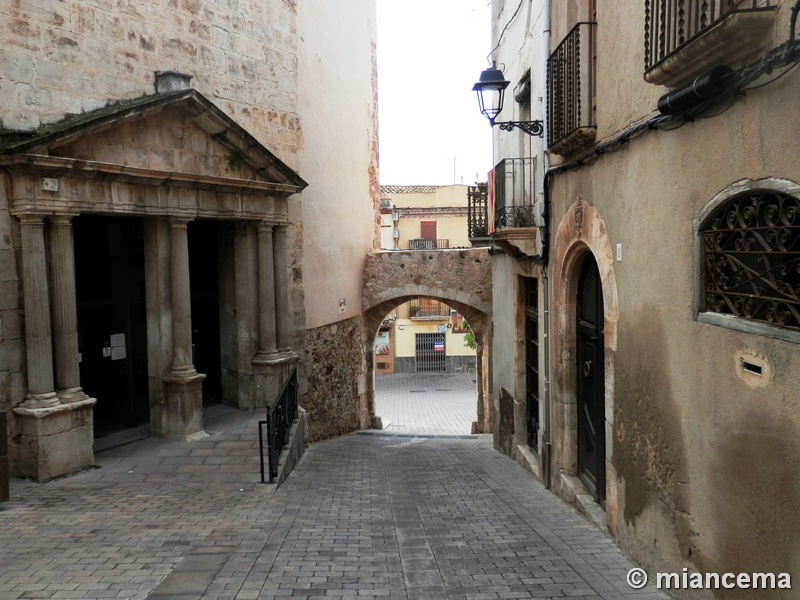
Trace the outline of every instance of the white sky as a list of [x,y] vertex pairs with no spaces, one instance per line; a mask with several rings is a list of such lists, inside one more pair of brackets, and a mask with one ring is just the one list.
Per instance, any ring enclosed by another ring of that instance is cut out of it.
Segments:
[[471,89],[483,69],[489,66],[486,57],[490,49],[489,0],[377,0],[380,164],[380,184],[385,185],[425,185],[474,184],[476,180],[485,181],[492,164],[492,134],[487,119],[480,114],[476,95]]

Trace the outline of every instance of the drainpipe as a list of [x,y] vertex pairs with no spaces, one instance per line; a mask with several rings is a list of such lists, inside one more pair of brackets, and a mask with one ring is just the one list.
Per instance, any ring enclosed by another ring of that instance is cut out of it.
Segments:
[[[544,485],[546,489],[552,488],[551,475],[551,356],[550,347],[551,343],[550,332],[550,290],[548,272],[549,237],[550,199],[545,177],[543,177],[543,221],[545,236],[543,248],[544,257],[542,271],[544,326],[543,330],[544,344],[544,412],[542,439],[542,465]],[[544,48],[542,64],[540,65],[542,81],[547,82],[547,63],[549,55],[551,36],[551,0],[543,0],[543,38],[542,43]],[[548,136],[548,96],[546,86],[543,93],[543,116],[542,159],[543,173],[547,171],[547,156],[545,152]]]

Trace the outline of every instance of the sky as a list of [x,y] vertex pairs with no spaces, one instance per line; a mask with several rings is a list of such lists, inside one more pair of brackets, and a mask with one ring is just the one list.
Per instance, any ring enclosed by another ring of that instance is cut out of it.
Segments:
[[489,0],[377,0],[379,133],[380,147],[380,185],[429,185],[472,184],[484,180],[492,165],[492,134],[487,119],[479,112],[476,94],[471,89],[483,69],[489,66],[486,57],[490,49]]

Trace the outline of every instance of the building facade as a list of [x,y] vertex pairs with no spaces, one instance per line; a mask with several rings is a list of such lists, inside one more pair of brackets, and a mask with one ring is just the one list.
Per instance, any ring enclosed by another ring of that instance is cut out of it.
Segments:
[[[536,64],[538,53],[524,44],[545,43],[548,59],[531,72],[547,105],[531,119],[544,119],[544,153],[531,152],[548,166],[541,186],[544,218],[537,224],[542,253],[518,253],[514,272],[499,265],[512,255],[497,258],[494,292],[495,341],[499,340],[503,312],[517,342],[513,349],[494,343],[493,398],[499,417],[495,430],[497,446],[517,455],[555,491],[604,526],[633,558],[652,571],[716,573],[795,573],[800,566],[795,505],[800,497],[800,479],[791,467],[800,456],[797,375],[799,370],[800,172],[790,142],[800,125],[800,113],[788,109],[800,89],[800,77],[790,68],[800,60],[796,32],[797,2],[783,1],[622,3],[590,0],[560,3],[524,2],[526,10],[512,16],[517,2],[494,2],[495,57],[513,86],[522,68],[511,68],[516,53]],[[540,15],[551,36],[511,35],[528,14]],[[526,133],[497,131],[498,160]],[[708,591],[677,591],[685,597],[712,597]],[[522,427],[518,406],[528,404]],[[719,589],[713,597],[739,597]],[[779,591],[759,591],[765,597],[778,597]]]
[[[0,222],[2,306],[0,312],[0,409],[8,413],[11,472],[43,481],[93,465],[94,440],[129,431],[191,440],[203,436],[202,406],[221,402],[245,409],[266,408],[295,366],[312,440],[352,430],[370,423],[365,381],[365,337],[360,302],[364,261],[338,261],[339,253],[365,257],[378,240],[377,131],[374,3],[367,0],[342,7],[326,1],[311,8],[284,2],[231,8],[208,2],[153,7],[142,3],[49,2],[0,8],[3,106],[0,115]],[[342,198],[348,201],[347,232],[329,225],[341,218]],[[347,86],[330,64],[347,64]],[[338,343],[344,352],[319,354],[332,343]],[[337,149],[341,143],[353,147],[346,160]],[[321,397],[321,384],[332,394]]]

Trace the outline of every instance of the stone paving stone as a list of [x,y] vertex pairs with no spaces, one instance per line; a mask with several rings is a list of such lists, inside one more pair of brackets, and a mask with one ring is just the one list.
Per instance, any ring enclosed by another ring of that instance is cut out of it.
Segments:
[[[46,484],[12,481],[11,500],[0,509],[0,599],[7,600],[42,598],[205,600],[254,600],[286,598],[398,598],[408,600],[552,598],[643,600],[662,598],[651,590],[628,590],[623,577],[631,566],[611,540],[546,490],[514,462],[492,450],[490,437],[447,434],[437,410],[420,410],[402,433],[355,434],[311,446],[296,469],[280,488],[258,483],[257,413],[222,411],[205,426],[211,437],[189,444],[163,440],[145,440],[98,454],[99,468]],[[406,381],[396,395],[423,397]],[[457,384],[437,379],[435,392]],[[462,403],[474,412],[474,397]]]

